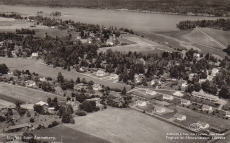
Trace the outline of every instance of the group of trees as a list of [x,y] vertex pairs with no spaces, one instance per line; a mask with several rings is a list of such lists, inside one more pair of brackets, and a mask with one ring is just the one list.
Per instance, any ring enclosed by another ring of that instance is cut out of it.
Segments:
[[0,64],[0,73],[3,74],[7,74],[9,70],[7,66],[4,64]]
[[16,29],[16,34],[33,34],[34,35],[35,34],[35,30],[33,29],[24,28],[20,29]]
[[227,13],[229,12],[229,5],[230,5],[228,0],[210,0],[206,1],[188,0],[184,0],[180,1],[176,0],[156,0],[152,1],[146,0],[129,0],[125,2],[122,0],[100,0],[96,1],[86,0],[65,0],[67,1],[58,0],[52,1],[54,0],[48,0],[44,3],[43,1],[37,0],[24,0],[19,2],[16,0],[1,0],[4,2],[8,4],[15,4],[36,5],[55,7],[75,7],[96,8],[102,8],[119,9],[123,8],[133,10],[139,10],[163,12],[169,12],[173,13],[186,14],[190,12],[197,14],[201,13],[210,14],[217,16],[222,16]]
[[177,25],[178,28],[184,30],[188,29],[192,29],[198,26],[199,27],[203,27],[216,28],[221,29],[225,31],[229,31],[230,29],[230,19],[219,19],[215,20],[205,20],[189,21],[191,20],[184,21],[180,21]]
[[23,19],[20,14],[13,12],[9,12],[11,13],[0,13],[0,17],[11,18],[19,19]]

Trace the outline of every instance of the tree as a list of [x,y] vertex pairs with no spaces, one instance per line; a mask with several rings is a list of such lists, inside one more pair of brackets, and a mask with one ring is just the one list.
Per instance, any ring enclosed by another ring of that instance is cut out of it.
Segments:
[[125,85],[122,91],[122,94],[125,95],[126,95],[126,91],[127,93]]
[[91,112],[95,111],[96,107],[96,105],[95,101],[89,101],[85,100],[82,104],[79,105],[80,109],[86,111],[87,112]]
[[199,82],[196,82],[194,85],[194,89],[197,93],[198,92],[201,90],[201,86]]
[[9,70],[7,66],[4,64],[0,64],[0,73],[3,74],[7,74]]
[[81,83],[81,81],[79,77],[78,77],[76,81],[76,84]]
[[226,86],[223,86],[219,92],[219,97],[226,99],[229,99],[230,97],[230,91],[229,87],[225,85]]
[[64,81],[64,77],[63,77],[61,72],[58,73],[57,81],[60,83],[62,83]]
[[34,111],[35,111],[40,114],[44,114],[45,112],[43,108],[43,106],[39,105],[34,105],[33,109],[34,107]]

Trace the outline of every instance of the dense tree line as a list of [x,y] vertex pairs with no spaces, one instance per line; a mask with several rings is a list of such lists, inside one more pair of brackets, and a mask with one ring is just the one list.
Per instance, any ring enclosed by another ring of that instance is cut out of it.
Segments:
[[16,29],[16,34],[33,34],[34,35],[35,34],[35,30],[34,29],[30,29],[24,28],[26,29],[23,28],[21,29]]
[[21,15],[17,13],[13,12],[9,12],[11,13],[0,13],[0,17],[10,18],[19,19],[23,19]]
[[192,29],[198,26],[199,27],[203,27],[216,28],[221,29],[225,31],[229,31],[230,29],[230,19],[219,19],[215,20],[205,20],[189,21],[191,20],[184,21],[180,21],[178,25],[177,23],[177,27],[180,29],[184,30],[188,29]]
[[223,15],[228,13],[230,5],[228,0],[174,0],[126,0],[125,2],[122,0],[94,0],[96,1],[88,0],[65,0],[67,1],[58,0],[52,1],[54,0],[46,0],[45,2],[40,0],[25,0],[21,1],[15,0],[0,0],[3,2],[7,4],[16,4],[35,5],[55,7],[75,7],[96,8],[102,8],[119,9],[126,8],[124,9],[135,10],[153,11],[160,12],[166,12],[184,14],[191,12],[194,14],[209,14],[217,16],[223,16]]

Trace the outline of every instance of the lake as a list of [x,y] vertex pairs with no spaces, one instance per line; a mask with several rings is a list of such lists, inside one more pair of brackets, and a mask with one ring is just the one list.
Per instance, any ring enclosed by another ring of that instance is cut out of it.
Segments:
[[136,12],[126,11],[120,11],[105,9],[97,9],[75,8],[59,8],[41,7],[25,6],[19,5],[15,6],[5,5],[0,5],[0,12],[17,12],[21,14],[26,16],[31,15],[35,15],[39,11],[43,11],[44,14],[48,15],[52,12],[58,11],[62,13],[61,19],[66,20],[72,19],[76,22],[81,22],[93,24],[97,24],[107,26],[115,26],[118,28],[122,28],[120,27],[132,29],[135,31],[149,32],[170,31],[174,31],[179,30],[176,28],[176,24],[183,20],[190,20],[217,19],[217,17],[192,16],[178,15],[163,14],[147,13]]

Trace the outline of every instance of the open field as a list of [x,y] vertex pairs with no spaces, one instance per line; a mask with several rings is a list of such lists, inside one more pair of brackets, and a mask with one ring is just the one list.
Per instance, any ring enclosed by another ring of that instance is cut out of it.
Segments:
[[[0,83],[0,100],[1,98],[1,94],[2,94],[10,98],[12,98],[16,100],[18,100],[31,103],[35,103],[41,101],[47,101],[47,98],[50,97],[52,98],[57,97],[59,101],[65,101],[65,98],[54,94],[49,93],[34,89],[24,87],[15,85],[12,85]],[[14,102],[13,100],[11,101]],[[4,100],[3,98],[2,100]]]
[[40,130],[35,131],[31,132],[38,137],[44,137],[48,136],[49,137],[53,137],[52,139],[48,139],[46,140],[42,139],[42,141],[55,142],[61,142],[62,139],[63,143],[78,143],[76,142],[83,143],[108,143],[110,142],[103,139],[87,134],[67,127],[61,125],[58,126],[53,128]]
[[65,124],[68,127],[102,138],[115,143],[161,143],[159,142],[166,143],[184,143],[185,141],[188,143],[195,143],[204,142],[204,140],[172,140],[166,139],[166,133],[187,133],[189,132],[182,129],[172,125],[159,120],[155,118],[131,109],[124,109],[108,108],[107,110],[101,111],[82,117],[75,117],[75,125]]
[[207,123],[211,126],[217,128],[222,129],[230,126],[230,124],[229,120],[224,120],[226,119],[219,118],[212,116],[206,115],[202,113],[192,111],[189,109],[182,107],[177,106],[176,109],[179,113],[187,116],[187,118],[185,122],[181,122],[184,126],[188,126],[187,127],[193,123],[195,123],[199,121],[201,121]]
[[86,75],[79,73],[75,72],[74,70],[70,71],[64,70],[60,68],[54,68],[41,63],[41,61],[37,60],[37,61],[30,59],[24,59],[8,58],[0,57],[0,63],[5,63],[11,71],[16,70],[14,69],[23,70],[28,70],[31,72],[35,72],[47,77],[52,77],[50,78],[56,79],[59,72],[61,72],[65,79],[72,79],[75,81],[79,76],[81,79],[84,78],[88,81],[92,80],[96,83],[108,86],[115,88],[121,88],[121,89],[125,86],[128,91],[130,88],[130,86],[122,84],[117,83],[109,82],[106,80],[101,80],[97,78],[90,77]]
[[[3,100],[2,101],[0,97],[0,108],[3,107],[8,107],[14,105],[13,103]],[[0,94],[0,96],[1,96],[1,95]]]

